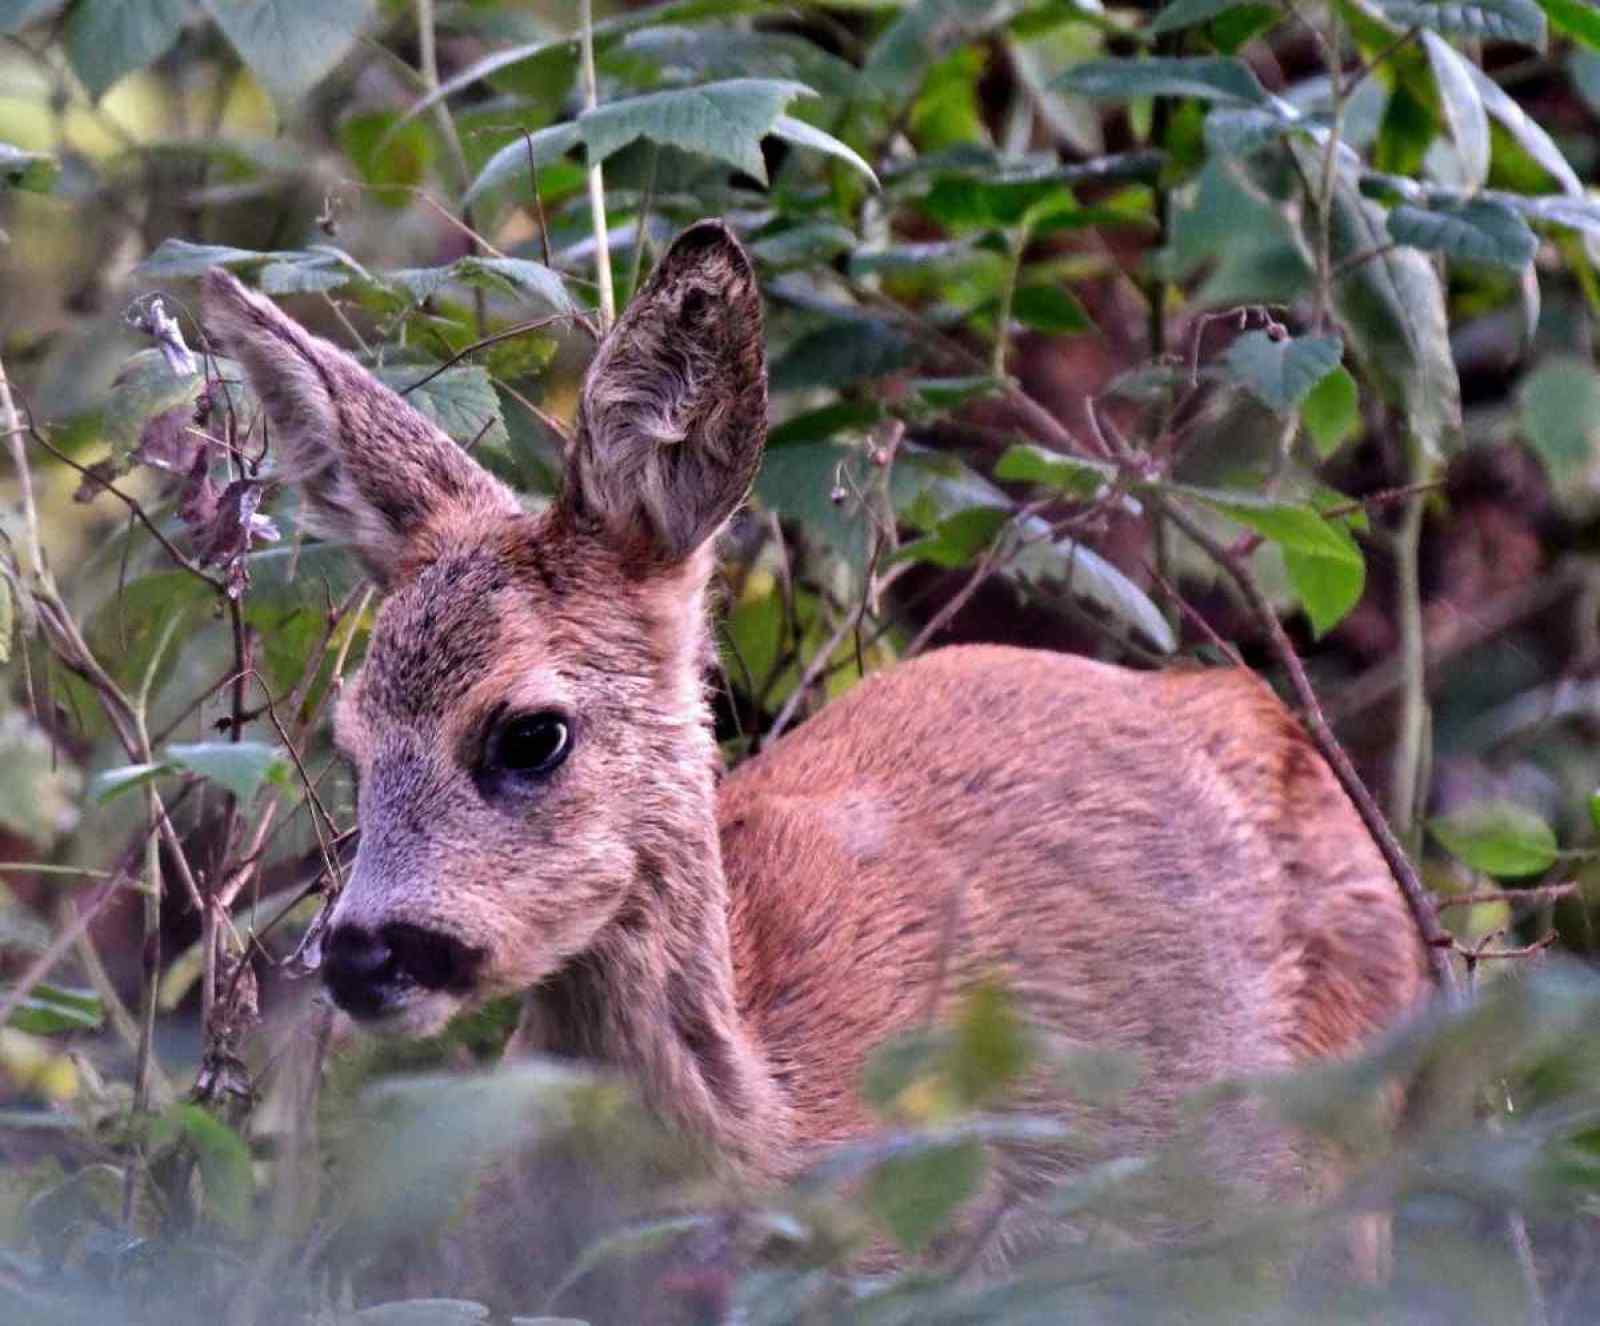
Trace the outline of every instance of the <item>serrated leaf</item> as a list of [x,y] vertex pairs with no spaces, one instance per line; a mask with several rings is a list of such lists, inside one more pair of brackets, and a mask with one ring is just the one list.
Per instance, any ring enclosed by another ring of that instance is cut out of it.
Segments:
[[27,151],[12,144],[0,141],[0,188],[15,188],[33,192],[47,192],[55,178],[58,166],[55,158],[49,154]]
[[1007,481],[1036,483],[1079,498],[1092,498],[1116,479],[1116,470],[1107,463],[1051,451],[1032,443],[1018,443],[1009,447],[996,463],[993,471],[995,478]]
[[286,107],[301,99],[342,61],[375,15],[372,0],[202,0],[241,59],[278,104]]
[[1304,399],[1301,408],[1302,423],[1320,459],[1329,459],[1348,441],[1358,434],[1361,426],[1358,385],[1349,371],[1340,366],[1320,381]]
[[1446,850],[1469,866],[1495,877],[1518,878],[1541,873],[1557,861],[1558,845],[1553,831],[1541,816],[1514,803],[1502,801],[1485,801],[1428,821],[1428,829]]
[[235,269],[267,263],[279,255],[227,246],[198,244],[175,238],[168,238],[134,268],[135,275],[147,280],[201,277],[212,265]]
[[525,259],[471,256],[459,260],[448,269],[453,278],[469,284],[500,288],[514,294],[531,298],[556,312],[575,312],[577,306],[559,273],[540,263]]
[[1270,409],[1280,414],[1289,414],[1295,411],[1308,394],[1339,365],[1343,355],[1343,344],[1339,337],[1274,337],[1258,329],[1237,337],[1228,349],[1223,361],[1228,371],[1236,381]]
[[1495,40],[1513,41],[1531,45],[1543,45],[1545,38],[1544,14],[1536,0],[1378,0],[1378,6],[1388,19],[1401,28],[1421,27],[1441,32]]
[[464,196],[463,203],[469,204],[485,191],[503,186],[514,181],[524,184],[531,190],[533,172],[562,157],[581,141],[581,133],[577,122],[566,122],[545,128],[510,141],[492,154]]
[[868,1208],[884,1224],[901,1248],[909,1252],[919,1251],[948,1226],[957,1208],[976,1193],[986,1167],[983,1146],[974,1140],[924,1146],[884,1160],[868,1177],[865,1195]]
[[1344,526],[1327,520],[1309,506],[1250,495],[1174,484],[1173,490],[1203,503],[1277,545],[1283,553],[1289,580],[1319,637],[1336,624],[1358,603],[1365,586],[1365,561],[1355,540]]
[[1592,0],[1536,0],[1552,26],[1594,50],[1600,51],[1600,10]]
[[289,760],[279,747],[258,741],[213,741],[188,744],[169,744],[164,751],[167,763],[175,769],[205,778],[222,786],[242,803],[248,802],[265,782],[287,783],[291,770]]
[[1426,208],[1403,203],[1392,208],[1387,217],[1388,230],[1395,242],[1424,250],[1443,253],[1449,258],[1521,269],[1531,262],[1538,245],[1537,237],[1520,215],[1510,206],[1482,197],[1463,202],[1440,201]]
[[1600,449],[1600,375],[1586,358],[1557,355],[1546,360],[1522,382],[1518,395],[1518,421],[1522,432],[1558,487],[1566,486],[1588,474]]
[[92,990],[73,990],[41,982],[34,985],[12,1013],[7,1025],[33,1035],[50,1035],[74,1031],[95,1030],[103,1024],[105,1017],[104,1005]]
[[770,129],[771,134],[798,147],[817,151],[843,161],[868,179],[875,188],[879,187],[878,178],[868,163],[846,143],[806,122],[788,115],[780,115]]
[[1052,81],[1052,90],[1105,100],[1126,100],[1138,97],[1165,96],[1188,97],[1232,105],[1263,105],[1269,98],[1248,65],[1238,59],[1223,57],[1167,57],[1163,58],[1091,60],[1074,66]]
[[766,172],[759,141],[771,131],[791,101],[813,93],[804,85],[784,80],[734,79],[689,88],[655,92],[603,104],[580,115],[578,125],[591,162],[600,162],[640,138],[728,162],[765,184]]
[[121,77],[154,61],[172,46],[181,31],[188,13],[187,0],[75,0],[67,17],[64,38],[68,60],[93,100],[98,101]]
[[504,446],[507,437],[498,395],[485,369],[478,365],[457,365],[440,372],[427,365],[384,366],[376,375],[461,445]]
[[1158,36],[1209,21],[1225,11],[1251,4],[1255,0],[1172,0],[1164,6],[1149,27],[1150,34]]
[[1018,288],[1014,293],[1011,308],[1012,317],[1031,329],[1054,334],[1073,334],[1093,329],[1093,324],[1081,304],[1065,289],[1059,285],[1031,284]]
[[1465,184],[1470,189],[1481,188],[1488,178],[1491,154],[1491,140],[1487,113],[1465,58],[1446,40],[1432,32],[1423,32],[1422,39],[1434,76],[1441,107],[1460,161]]

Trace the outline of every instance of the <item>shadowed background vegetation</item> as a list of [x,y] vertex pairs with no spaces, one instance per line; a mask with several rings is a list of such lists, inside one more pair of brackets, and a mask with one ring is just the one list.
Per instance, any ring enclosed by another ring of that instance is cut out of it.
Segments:
[[[8,1320],[460,1322],[568,1312],[603,1321],[1593,1321],[1600,1291],[1600,982],[1596,977],[1600,547],[1600,275],[1600,13],[1586,0],[904,0],[672,0],[654,5],[408,0],[0,0],[0,1020],[0,1309]],[[1138,1088],[1143,1065],[1062,1048],[1058,1029],[1018,1026],[1002,989],[972,991],[959,1022],[883,1047],[863,1085],[885,1128],[776,1195],[719,1188],[603,1074],[501,1053],[518,1010],[494,1005],[424,1046],[359,1043],[316,1002],[306,953],[351,851],[352,787],[328,746],[326,711],[363,650],[375,595],[340,546],[307,540],[236,372],[208,352],[194,277],[223,265],[356,354],[535,506],[555,492],[583,365],[674,231],[704,215],[727,217],[755,258],[766,296],[774,426],[753,501],[728,535],[715,715],[730,763],[761,747],[868,672],[944,642],[997,639],[1145,665],[1249,663],[1299,708],[1389,850],[1448,987],[1439,1007],[1353,1064],[1227,1087],[1343,1141],[1360,1160],[1352,1189],[1326,1210],[1255,1211],[1198,1171],[1185,1141],[1088,1169],[1045,1201],[1072,1244],[987,1281],[987,1232],[958,1224],[994,1146],[1073,1147],[1052,1123],[1005,1108],[1020,1075],[1048,1071],[1090,1100]],[[1397,1211],[1394,1280],[1362,1289],[1316,1273],[1317,1242],[1372,1205]],[[1154,1251],[1127,1237],[1156,1211],[1193,1235]],[[1377,1126],[1384,1084],[1413,1090],[1399,1137]],[[902,1269],[863,1276],[860,1251],[890,1245]],[[498,1212],[493,1238],[462,1213]]]

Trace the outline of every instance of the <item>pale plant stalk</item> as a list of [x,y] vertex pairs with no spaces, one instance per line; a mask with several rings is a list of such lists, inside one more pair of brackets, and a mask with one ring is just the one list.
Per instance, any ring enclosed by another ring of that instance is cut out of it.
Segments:
[[[590,161],[586,172],[596,253],[596,275],[599,305],[599,328],[602,335],[610,328],[615,319],[616,311],[605,208],[605,193],[602,167],[598,161]],[[594,54],[592,0],[581,0],[581,55],[585,110],[594,110],[598,103],[598,86]]]
[[0,360],[0,428],[6,436],[17,477],[24,527],[24,544],[27,560],[20,568],[25,582],[37,581],[43,574],[44,568],[37,512],[24,445],[24,428],[15,406],[4,364]]

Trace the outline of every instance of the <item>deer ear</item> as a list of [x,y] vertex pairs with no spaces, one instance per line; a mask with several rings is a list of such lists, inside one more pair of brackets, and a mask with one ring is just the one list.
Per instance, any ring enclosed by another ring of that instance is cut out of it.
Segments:
[[581,392],[579,428],[562,505],[571,520],[595,527],[632,560],[646,565],[677,566],[710,541],[748,493],[757,469],[766,430],[766,377],[759,294],[750,262],[732,233],[719,222],[701,222],[679,235],[597,353]]
[[512,493],[470,459],[448,436],[338,348],[304,330],[266,298],[251,291],[222,269],[211,269],[205,280],[205,306],[208,329],[223,350],[240,362],[262,404],[278,477],[302,487],[308,500],[309,525],[321,536],[348,542],[380,584],[392,585],[406,570],[430,559],[429,548],[448,522],[520,510]]

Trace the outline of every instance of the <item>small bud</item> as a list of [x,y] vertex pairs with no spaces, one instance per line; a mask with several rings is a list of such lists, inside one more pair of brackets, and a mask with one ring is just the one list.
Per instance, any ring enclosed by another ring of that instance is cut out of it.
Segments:
[[841,505],[848,499],[848,491],[841,485],[835,485],[830,492],[829,497],[830,502],[836,506]]

